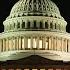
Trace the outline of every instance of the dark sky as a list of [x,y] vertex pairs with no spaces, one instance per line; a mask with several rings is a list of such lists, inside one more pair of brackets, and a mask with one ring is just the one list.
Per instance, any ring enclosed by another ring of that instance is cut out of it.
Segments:
[[[3,22],[9,14],[12,7],[18,0],[0,0],[0,31],[1,33],[4,29],[3,24]],[[54,1],[59,8],[62,16],[63,16],[68,23],[67,28],[67,32],[69,32],[70,34],[70,4],[69,0],[51,0]]]

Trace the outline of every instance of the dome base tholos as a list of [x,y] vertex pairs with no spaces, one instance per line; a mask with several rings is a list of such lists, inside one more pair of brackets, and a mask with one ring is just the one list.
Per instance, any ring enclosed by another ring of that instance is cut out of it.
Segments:
[[59,51],[45,50],[21,50],[17,51],[19,50],[15,51],[4,52],[0,54],[0,61],[14,60],[22,59],[23,58],[28,57],[32,55],[38,55],[45,58],[53,60],[57,61],[55,60],[60,61],[67,61],[65,62],[70,61],[70,53],[61,52]]

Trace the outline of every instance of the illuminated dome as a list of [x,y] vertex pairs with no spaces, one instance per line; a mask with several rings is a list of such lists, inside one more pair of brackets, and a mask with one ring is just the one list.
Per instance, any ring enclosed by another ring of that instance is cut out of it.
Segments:
[[21,0],[17,2],[12,9],[10,14],[10,18],[15,17],[21,16],[20,17],[27,15],[33,16],[34,15],[39,15],[37,16],[41,15],[51,17],[49,16],[61,18],[59,10],[57,7],[52,1],[48,0]]
[[67,23],[60,14],[58,7],[50,0],[19,0],[14,6],[12,9],[10,14],[7,19],[3,22],[4,26],[4,32],[0,34],[0,52],[1,50],[0,57],[0,61],[13,60],[15,60],[27,57],[32,55],[36,55],[41,56],[45,58],[52,59],[50,60],[55,60],[70,61],[70,36],[66,31],[66,27]]
[[4,23],[5,31],[11,31],[26,30],[44,30],[55,31],[66,32],[66,27],[67,23],[66,22],[63,18],[64,17],[61,17],[58,7],[50,0],[19,0],[14,6],[11,11],[11,12],[9,16]]

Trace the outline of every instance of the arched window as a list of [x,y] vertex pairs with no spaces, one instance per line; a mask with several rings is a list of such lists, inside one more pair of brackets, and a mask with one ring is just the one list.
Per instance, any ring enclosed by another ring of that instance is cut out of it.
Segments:
[[15,27],[15,22],[13,25],[14,29]]
[[25,28],[25,22],[22,23],[22,28]]
[[45,22],[45,28],[48,29],[48,24],[49,23]]
[[30,22],[27,23],[27,28],[30,28]]
[[40,24],[40,28],[44,27],[43,26],[41,21]]
[[53,29],[53,25],[54,24],[50,23],[50,28]]
[[56,22],[55,25],[55,30],[57,27],[56,26]]
[[34,28],[36,28],[36,21],[34,21]]
[[17,28],[20,28],[20,23],[18,22]]

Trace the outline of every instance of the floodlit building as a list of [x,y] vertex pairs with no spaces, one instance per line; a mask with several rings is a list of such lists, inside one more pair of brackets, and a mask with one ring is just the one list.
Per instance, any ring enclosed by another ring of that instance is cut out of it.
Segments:
[[3,23],[4,27],[4,32],[0,33],[0,70],[70,70],[70,33],[69,35],[66,31],[66,27],[67,23],[64,19],[60,14],[60,12],[57,6],[50,0],[19,0],[13,7],[10,13],[10,14]]

